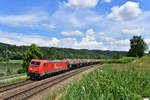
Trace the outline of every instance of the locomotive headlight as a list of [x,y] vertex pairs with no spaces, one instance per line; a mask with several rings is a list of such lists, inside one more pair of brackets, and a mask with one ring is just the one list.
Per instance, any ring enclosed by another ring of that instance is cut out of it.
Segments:
[[33,70],[31,67],[29,70]]

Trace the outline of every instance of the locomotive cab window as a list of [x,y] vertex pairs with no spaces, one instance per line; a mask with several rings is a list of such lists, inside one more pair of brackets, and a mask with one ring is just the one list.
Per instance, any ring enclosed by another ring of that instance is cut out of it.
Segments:
[[31,64],[33,66],[40,66],[40,62],[38,62],[32,61]]

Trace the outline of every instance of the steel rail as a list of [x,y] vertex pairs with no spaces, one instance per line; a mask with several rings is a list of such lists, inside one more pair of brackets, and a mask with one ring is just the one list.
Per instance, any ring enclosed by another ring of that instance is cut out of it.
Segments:
[[72,71],[66,74],[51,80],[51,79],[48,81],[44,83],[42,83],[36,86],[33,86],[33,87],[26,90],[24,90],[16,94],[14,94],[3,99],[4,100],[10,100],[14,98],[14,100],[18,100],[16,99],[21,100],[25,100],[42,91],[44,91],[44,90],[53,86],[60,83],[61,82],[71,77],[84,71],[91,68],[93,65],[91,66],[83,67],[76,70],[75,69],[73,73]]
[[33,83],[33,81],[31,80],[26,80],[22,81],[14,83],[8,85],[2,86],[0,88],[0,93],[2,93],[11,89],[13,89],[27,84]]

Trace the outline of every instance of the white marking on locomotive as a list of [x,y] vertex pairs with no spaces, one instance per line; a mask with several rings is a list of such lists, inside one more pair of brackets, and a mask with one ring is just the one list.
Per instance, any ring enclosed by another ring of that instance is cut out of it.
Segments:
[[56,62],[54,65],[54,69],[62,68],[62,66],[56,66]]

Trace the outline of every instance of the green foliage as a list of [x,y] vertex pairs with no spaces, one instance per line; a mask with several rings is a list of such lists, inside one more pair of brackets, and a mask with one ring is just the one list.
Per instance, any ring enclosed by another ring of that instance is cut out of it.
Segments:
[[4,75],[4,73],[0,73],[0,77],[3,77]]
[[7,75],[11,75],[12,72],[10,67],[8,67],[7,70]]
[[122,55],[118,54],[120,53],[116,53],[113,55],[113,59],[118,59],[122,58]]
[[128,56],[135,57],[142,57],[144,54],[144,50],[145,52],[148,48],[147,44],[146,44],[141,36],[133,36],[133,37],[130,41],[130,49],[128,53]]
[[124,58],[116,59],[106,60],[101,63],[128,63],[136,59],[133,57],[122,57]]
[[76,82],[68,89],[66,94],[60,99],[65,100],[143,100],[143,98],[149,98],[150,96],[150,71],[150,55],[146,55],[141,58],[137,59],[132,62],[124,64],[112,63],[114,64],[102,64],[100,68],[95,70],[87,75],[84,76],[81,81],[77,82]]
[[4,60],[4,58],[2,57],[0,57],[0,62],[3,62]]
[[50,54],[46,55],[49,57],[46,59],[56,59],[56,52],[54,48],[50,48],[49,50],[48,48],[48,53]]
[[134,69],[136,71],[142,73],[140,72],[145,73],[145,72],[148,73],[150,72],[150,65],[149,67],[150,63],[150,55],[145,55],[147,56],[143,56],[142,58],[137,58],[133,61],[129,63],[123,64],[125,63],[115,63],[107,64],[107,63],[102,65],[101,67],[104,69],[112,69],[121,71],[124,70],[129,70]]
[[16,73],[18,69],[21,69],[22,67],[21,63],[0,63],[0,73],[7,73],[7,71],[8,69],[6,68],[10,68],[11,73]]
[[26,71],[23,67],[22,69],[18,69],[17,72],[17,74],[21,74],[26,72]]
[[142,74],[132,71],[125,71],[121,72],[114,70],[103,70],[100,69],[96,70],[83,77],[83,80],[79,81],[81,82],[76,83],[68,90],[66,94],[62,99],[63,100],[138,100],[146,97],[150,97],[150,78],[146,74]]
[[9,63],[20,63],[21,65],[22,61],[23,60],[9,60],[8,64]]
[[[51,48],[47,47],[39,47],[41,51],[43,54],[43,59],[57,59],[72,58],[89,59],[109,59],[114,57],[112,56],[116,53],[119,54],[123,56],[126,56],[127,54],[127,52],[119,51],[109,51],[95,50],[79,49],[64,48],[60,48],[52,47]],[[6,44],[0,43],[0,57],[6,58],[6,48],[7,50],[8,59],[13,60],[22,60],[24,55],[23,55],[29,47],[27,46],[19,46]]]
[[32,44],[26,51],[24,54],[23,63],[23,68],[27,70],[28,67],[31,60],[32,59],[42,59],[43,57],[43,55],[39,48],[34,44]]

